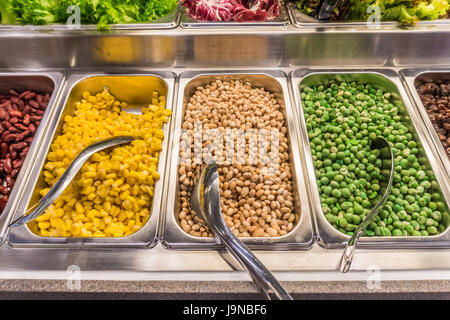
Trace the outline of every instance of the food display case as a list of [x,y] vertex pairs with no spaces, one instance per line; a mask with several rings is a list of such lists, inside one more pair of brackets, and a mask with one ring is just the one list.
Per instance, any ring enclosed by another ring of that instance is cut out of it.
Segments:
[[[450,240],[448,215],[444,216],[447,228],[437,236],[363,237],[357,247],[354,263],[348,274],[341,274],[338,267],[342,249],[350,237],[335,230],[325,218],[322,212],[300,94],[300,87],[336,74],[350,81],[362,79],[394,93],[403,105],[402,115],[407,119],[415,140],[422,148],[421,156],[427,158],[428,170],[433,173],[439,186],[444,206],[450,206],[450,169],[449,160],[417,93],[418,85],[427,80],[447,80],[450,66],[450,26],[447,21],[424,23],[408,28],[388,24],[373,28],[363,24],[353,24],[344,28],[300,19],[292,4],[282,5],[281,17],[266,23],[198,23],[187,17],[181,8],[152,24],[114,26],[108,31],[97,31],[93,25],[76,30],[60,26],[0,26],[0,68],[0,93],[9,88],[52,91],[51,98],[0,220],[0,267],[5,281],[12,279],[66,279],[68,266],[78,266],[86,280],[161,281],[178,281],[185,292],[207,292],[207,282],[234,283],[251,280],[215,238],[194,237],[184,232],[178,220],[180,208],[179,181],[179,146],[186,103],[195,91],[213,79],[226,79],[247,81],[258,87],[263,87],[276,96],[286,120],[297,223],[292,231],[281,237],[242,238],[268,268],[287,284],[290,291],[300,293],[302,283],[320,282],[326,286],[321,292],[333,292],[333,283],[356,282],[365,283],[368,271],[376,267],[386,281],[394,281],[391,287],[388,283],[380,292],[395,292],[395,281],[431,280],[444,282],[437,291],[447,293],[450,276]],[[158,171],[160,177],[155,186],[150,220],[135,234],[120,238],[91,238],[41,237],[33,234],[27,226],[8,227],[9,223],[23,214],[39,198],[33,192],[36,185],[42,184],[42,169],[54,137],[62,129],[61,120],[74,111],[72,103],[86,91],[100,92],[105,87],[132,105],[142,107],[148,94],[156,88],[165,96],[166,108],[172,111],[169,122],[164,125],[164,138],[159,156]],[[238,292],[257,292],[247,287]],[[187,283],[199,282],[189,289]]]

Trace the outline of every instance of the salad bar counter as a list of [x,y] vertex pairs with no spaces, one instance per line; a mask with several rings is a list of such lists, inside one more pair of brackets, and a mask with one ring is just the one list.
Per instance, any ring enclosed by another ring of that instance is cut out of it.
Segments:
[[[322,23],[297,20],[292,3],[282,4],[280,14],[270,22],[198,21],[187,15],[187,8],[179,6],[169,18],[150,23],[119,25],[109,21],[107,31],[99,31],[95,25],[70,30],[64,25],[29,26],[0,25],[0,236],[0,278],[5,279],[67,279],[66,268],[76,265],[85,280],[234,281],[248,280],[241,266],[228,254],[190,207],[190,193],[198,167],[194,151],[215,144],[204,137],[196,142],[198,120],[210,136],[239,131],[277,130],[279,139],[277,147],[276,170],[266,175],[267,164],[219,163],[223,217],[230,230],[247,244],[264,264],[295,291],[294,285],[303,281],[367,281],[367,270],[380,270],[382,280],[450,280],[450,165],[449,161],[450,25],[445,19],[437,23],[420,23],[408,28],[385,22],[375,28],[359,23]],[[369,224],[358,244],[351,270],[345,276],[338,271],[339,259],[354,230],[365,219],[380,191],[382,164],[367,142],[380,134],[392,145],[395,163],[394,181],[388,199],[376,218]],[[17,227],[10,223],[35,207],[81,150],[101,138],[137,134],[145,139],[92,155],[62,195],[34,221]],[[257,152],[249,144],[245,152]]]

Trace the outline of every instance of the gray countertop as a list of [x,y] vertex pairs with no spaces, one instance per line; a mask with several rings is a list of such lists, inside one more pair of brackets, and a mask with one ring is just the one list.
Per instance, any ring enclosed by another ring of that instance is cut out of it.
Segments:
[[[7,299],[33,298],[66,299],[86,298],[95,299],[232,299],[263,299],[247,274],[229,255],[215,251],[190,251],[168,250],[159,245],[151,249],[126,249],[118,254],[117,250],[85,250],[75,249],[67,250],[36,248],[12,248],[5,244],[0,249],[0,298]],[[392,298],[402,299],[407,298],[429,299],[442,298],[450,299],[450,250],[357,250],[352,270],[345,275],[336,270],[342,250],[328,250],[315,245],[310,251],[255,251],[257,255],[284,285],[295,299],[309,299],[335,298],[339,299]],[[81,279],[79,288],[71,289],[70,279]],[[71,267],[79,271],[78,276],[74,278]]]
[[[0,298],[7,299],[19,299],[47,298],[56,299],[75,298],[106,299],[110,298],[133,299],[240,299],[244,298],[253,299],[262,299],[254,285],[247,281],[122,281],[88,280],[81,281],[81,286],[79,290],[68,290],[67,280],[48,280],[12,279],[10,280],[0,280]],[[302,281],[298,282],[292,281],[282,282],[286,289],[297,299],[369,298],[374,299],[383,298],[397,298],[404,299],[411,298],[450,299],[450,281],[428,280],[410,281],[384,281],[380,283],[380,287],[370,289],[365,281]]]

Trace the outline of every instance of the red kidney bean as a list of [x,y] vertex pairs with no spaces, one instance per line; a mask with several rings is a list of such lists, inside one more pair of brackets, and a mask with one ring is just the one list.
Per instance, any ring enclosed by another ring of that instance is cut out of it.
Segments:
[[35,133],[41,121],[50,98],[50,93],[39,93],[28,90],[28,91],[19,92],[12,89],[6,94],[0,94],[0,215],[8,202],[10,192],[11,192],[18,174],[28,152]]
[[8,195],[9,191],[7,187],[5,186],[0,186],[0,194],[3,195]]

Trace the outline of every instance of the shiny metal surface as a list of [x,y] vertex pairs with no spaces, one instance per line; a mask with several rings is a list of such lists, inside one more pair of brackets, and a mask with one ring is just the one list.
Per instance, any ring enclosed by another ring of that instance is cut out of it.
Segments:
[[395,28],[384,30],[353,29],[349,32],[343,29],[335,30],[323,30],[316,28],[299,28],[289,27],[253,28],[191,29],[178,28],[169,30],[117,30],[106,33],[91,31],[60,31],[48,32],[26,31],[8,31],[0,32],[0,47],[9,49],[0,52],[0,70],[34,70],[63,69],[95,71],[116,68],[135,68],[141,70],[170,70],[175,69],[179,72],[188,69],[265,69],[305,67],[357,67],[361,68],[387,66],[450,66],[450,29],[443,26],[430,29],[419,28],[412,30]]
[[40,124],[35,134],[28,153],[17,177],[14,187],[11,191],[9,199],[3,212],[0,217],[0,244],[5,241],[8,230],[8,226],[12,218],[12,213],[20,200],[23,188],[31,169],[31,165],[35,156],[36,151],[39,150],[41,140],[45,130],[46,124],[51,114],[56,107],[55,105],[57,100],[60,87],[64,78],[64,74],[57,72],[19,72],[15,73],[0,73],[0,92],[7,92],[12,89],[22,91],[31,90],[41,92],[48,92],[52,95]]
[[118,136],[112,138],[100,141],[92,144],[80,152],[46,195],[31,206],[29,210],[9,225],[9,227],[17,227],[27,223],[37,218],[59,197],[72,181],[83,165],[91,155],[102,150],[115,146],[133,141],[136,137],[126,136]]
[[[401,27],[397,22],[393,22],[385,21],[379,22],[379,26],[372,25],[373,21],[368,22],[327,22],[321,21],[305,14],[300,11],[293,2],[288,2],[287,7],[288,13],[293,25],[301,28],[308,27],[329,29],[338,28],[364,28],[368,29],[372,28],[385,29],[392,27]],[[415,27],[407,27],[410,28],[423,28],[445,26],[450,27],[450,19],[437,19],[439,20],[428,21],[424,21],[418,22]]]
[[165,220],[162,224],[164,228],[161,241],[164,247],[178,249],[203,249],[224,248],[211,238],[195,237],[184,232],[180,226],[177,218],[180,208],[178,175],[179,153],[179,143],[181,136],[181,128],[184,117],[185,105],[198,86],[202,86],[216,79],[237,79],[250,82],[255,86],[265,88],[274,94],[282,107],[288,132],[288,139],[290,143],[290,162],[293,175],[294,197],[297,224],[292,231],[284,236],[269,238],[257,238],[253,237],[243,238],[243,242],[252,249],[269,250],[306,250],[311,248],[313,244],[312,226],[304,178],[304,172],[299,159],[298,125],[291,106],[285,72],[277,71],[244,71],[234,71],[184,72],[179,77],[179,85],[176,112],[172,117],[171,130],[171,142],[168,148],[173,151],[170,166],[168,170],[168,180],[166,188],[167,199]]
[[[128,111],[133,112],[135,108],[139,108],[148,105],[151,100],[151,93],[154,89],[166,97],[166,108],[172,110],[172,101],[174,86],[174,74],[169,72],[152,72],[154,73],[90,74],[71,74],[68,78],[64,90],[61,94],[62,98],[52,116],[48,120],[45,133],[43,133],[40,150],[36,150],[35,159],[26,184],[22,190],[23,195],[15,209],[13,216],[19,217],[26,211],[29,205],[37,202],[40,198],[37,188],[45,186],[42,170],[51,144],[55,136],[61,133],[64,117],[74,113],[76,103],[85,91],[98,92],[108,87],[110,91],[117,99],[128,102]],[[144,226],[135,233],[125,237],[115,238],[78,238],[56,237],[39,237],[25,225],[11,229],[9,235],[9,245],[14,246],[41,246],[64,247],[119,247],[154,246],[157,241],[157,228],[160,212],[164,210],[162,206],[164,179],[160,178],[155,184],[155,190],[150,218]],[[158,171],[162,178],[165,174],[167,149],[169,137],[169,127],[167,123],[163,129],[165,136],[163,143],[163,151],[159,155]],[[31,228],[37,228],[35,222],[31,222]]]
[[[271,20],[260,22],[242,22],[226,21],[212,22],[198,21],[192,18],[186,11],[186,7],[181,7],[181,21],[180,26],[187,29],[194,28],[225,28],[236,27],[234,28],[268,27],[281,26],[286,27],[289,23],[289,18],[285,6],[282,4],[280,6],[280,15],[277,17]],[[284,1],[281,0],[281,4]]]
[[388,161],[389,161],[389,177],[387,177],[387,182],[383,183],[383,187],[380,191],[380,194],[383,194],[380,199],[362,222],[358,226],[351,237],[345,248],[341,258],[340,267],[340,271],[344,273],[348,272],[351,266],[357,243],[359,240],[363,232],[377,214],[386,201],[392,188],[394,173],[394,156],[391,147],[386,139],[382,137],[377,137],[372,143],[371,148],[380,150],[380,155],[383,155],[382,150],[385,149],[389,150],[387,157],[382,159]]
[[[173,11],[169,13],[165,16],[150,22],[145,23],[121,24],[114,24],[110,26],[111,30],[138,30],[161,29],[169,29],[176,28],[179,24],[181,14],[178,6]],[[12,25],[0,24],[0,31],[8,31],[12,32],[17,31],[21,32],[27,30],[41,32],[63,31],[72,30],[65,24],[36,25]],[[97,31],[97,25],[82,24],[79,29],[75,29],[73,30],[92,31]]]
[[446,172],[448,176],[447,182],[450,186],[450,161],[429,117],[418,93],[417,88],[422,84],[428,81],[445,80],[450,80],[450,68],[444,69],[430,69],[418,68],[416,69],[409,69],[401,70],[400,72],[405,81],[411,95],[413,103],[427,130],[430,141],[430,145],[434,145],[437,150],[440,159],[443,163]]
[[[294,97],[299,114],[302,143],[304,145],[302,161],[306,162],[308,174],[310,197],[311,205],[316,224],[316,239],[320,245],[329,248],[343,247],[348,241],[350,237],[336,230],[325,217],[321,209],[320,200],[310,148],[303,111],[303,107],[300,97],[300,87],[320,83],[325,83],[331,79],[338,78],[347,81],[360,80],[393,93],[398,102],[404,105],[404,109],[400,111],[403,123],[408,125],[421,151],[420,156],[428,160],[428,169],[433,172],[439,185],[448,209],[450,201],[450,193],[447,182],[447,177],[438,156],[429,144],[425,135],[427,134],[411,104],[396,71],[386,69],[347,70],[343,69],[321,70],[298,70],[291,73]],[[402,237],[361,237],[358,247],[377,248],[426,248],[435,247],[450,248],[450,224],[444,233],[435,236],[419,237],[406,236]]]
[[[93,74],[100,71],[122,74],[141,73],[174,72],[178,75],[185,71],[204,73],[208,70],[227,72],[246,72],[250,69],[263,73],[269,70],[288,73],[299,68],[352,68],[356,70],[385,67],[395,70],[408,67],[450,67],[450,29],[443,25],[427,28],[418,26],[411,31],[390,26],[375,30],[364,28],[338,28],[306,27],[298,28],[291,25],[285,27],[257,28],[188,29],[178,28],[167,30],[113,30],[108,33],[80,30],[59,30],[44,32],[22,29],[0,31],[0,47],[8,49],[0,51],[0,71],[21,73],[33,70],[45,73],[56,69],[62,72]],[[229,255],[219,250],[168,250],[159,243],[152,248],[124,248],[118,245],[99,248],[50,248],[46,245],[19,247],[4,243],[0,248],[0,267],[2,278],[67,279],[67,268],[73,264],[81,269],[82,279],[139,280],[144,279],[202,281],[214,279],[228,281],[248,279],[240,266],[229,262]],[[394,280],[450,279],[450,249],[412,247],[408,249],[377,247],[377,250],[360,248],[354,259],[351,272],[344,275],[339,272],[338,262],[342,252],[315,245],[308,251],[295,250],[287,251],[258,250],[254,253],[282,281],[367,281],[379,267],[381,281]],[[161,218],[170,217],[161,204]],[[60,90],[61,99],[66,97],[68,90]],[[287,97],[293,102],[296,96],[292,93]],[[171,172],[169,168],[165,175],[168,181]],[[175,102],[178,90],[175,82]],[[180,77],[180,83],[189,81]],[[297,111],[292,107],[295,120]],[[63,82],[64,89],[70,83]],[[172,125],[177,111],[175,107]],[[295,126],[300,122],[292,120]]]
[[223,218],[220,206],[220,202],[219,177],[217,165],[213,160],[203,170],[191,193],[191,197],[190,202],[196,213],[211,229],[214,235],[240,263],[247,271],[250,275],[253,281],[266,296],[270,301],[273,293],[278,300],[293,300],[289,294],[272,274],[251,251],[245,244],[234,235],[226,224]]

